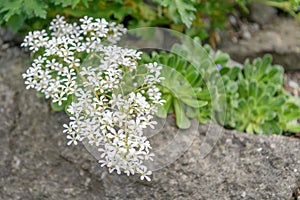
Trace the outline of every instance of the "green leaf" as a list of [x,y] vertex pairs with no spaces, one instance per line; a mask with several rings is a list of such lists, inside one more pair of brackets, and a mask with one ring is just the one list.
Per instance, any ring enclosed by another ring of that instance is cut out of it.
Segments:
[[170,108],[172,104],[173,99],[172,95],[168,94],[170,95],[163,95],[162,98],[163,99],[167,101],[163,104],[165,105],[160,105],[156,108],[158,108],[158,113],[157,111],[156,115],[161,118],[166,118],[169,112]]
[[11,30],[15,33],[22,28],[23,23],[24,25],[24,19],[25,21],[24,17],[23,17],[20,15],[14,15],[8,20],[7,24],[9,24],[9,26],[13,29]]
[[263,105],[263,106],[267,105],[267,104],[271,98],[272,97],[268,94],[264,94],[258,101],[258,105]]
[[265,82],[269,82],[276,78],[278,75],[280,78],[281,74],[281,70],[277,68],[273,67],[272,68],[268,73],[264,79]]
[[211,100],[211,95],[209,90],[207,89],[209,88],[205,88],[201,90],[195,90],[196,95],[198,99],[205,100]]
[[211,96],[210,92],[207,88],[200,91],[199,89],[198,91],[196,90],[195,92],[198,99],[205,100],[209,100],[207,101],[211,100]]
[[239,85],[238,90],[239,96],[242,98],[244,98],[248,96],[247,88],[248,88],[247,84],[248,84],[246,80],[244,79],[240,79],[242,80],[237,81]]
[[181,58],[177,57],[177,63],[175,65],[176,70],[179,72],[183,72],[184,68],[185,70],[186,68],[189,64],[189,63]]
[[215,55],[215,61],[214,59],[215,64],[217,64],[226,65],[230,58],[228,54],[224,53],[223,52],[218,50]]
[[23,6],[24,6],[23,8],[25,12],[28,16],[32,16],[31,15],[34,14],[33,16],[38,17],[45,19],[47,14],[46,9],[48,7],[46,3],[42,1],[36,0],[24,0]]
[[254,133],[254,129],[253,124],[249,123],[251,124],[248,124],[247,128],[246,126],[246,132],[249,133]]
[[202,77],[200,76],[202,75],[198,75],[197,79],[193,82],[191,82],[191,84],[194,88],[195,92],[197,89],[198,88],[202,90],[201,88],[203,87],[203,83],[204,81]]
[[176,62],[177,62],[177,56],[173,54],[169,54],[168,56],[168,54],[164,56],[161,55],[160,57],[161,63],[166,63],[168,67],[169,66],[173,68],[176,68],[177,71],[181,72],[181,70],[177,70],[177,66],[178,66]]
[[[205,123],[209,122],[212,118],[212,114],[211,109],[206,109],[204,110],[202,109],[199,111],[200,115],[198,118],[199,122],[201,123]],[[225,114],[224,112],[223,114]],[[221,119],[223,119],[222,117]],[[221,121],[222,123],[222,120]]]
[[243,99],[240,99],[239,102],[239,109],[243,111],[245,112],[243,113],[248,113],[248,106],[247,102]]
[[241,8],[245,13],[249,13],[249,10],[248,10],[246,2],[248,1],[242,0],[235,0],[235,1]]
[[161,1],[156,1],[158,2],[163,6],[167,8],[171,18],[177,24],[181,22],[183,22],[189,29],[191,26],[192,22],[196,17],[194,13],[195,13],[196,9],[192,4],[192,3],[186,0],[163,0]]
[[184,109],[182,105],[179,101],[178,99],[174,99],[174,106],[176,117],[176,123],[178,127],[182,129],[186,129],[190,127],[191,125],[191,124],[190,120],[186,117]]
[[231,69],[230,74],[229,76],[231,80],[236,80],[238,76],[239,73],[241,73],[241,69],[239,67],[235,67]]
[[299,119],[300,117],[300,111],[298,110],[286,110],[288,111],[284,111],[283,115],[284,119],[289,121],[292,120]]
[[269,131],[270,129],[271,134],[277,134],[277,135],[282,133],[282,130],[276,122],[271,122],[267,123],[269,124],[269,129],[270,127]]
[[148,4],[142,3],[144,4],[140,4],[140,8],[138,8],[142,11],[141,13],[144,19],[149,19],[151,21],[156,19],[156,14],[157,14],[155,9],[150,6],[146,5]]
[[4,15],[3,20],[7,22],[12,16],[21,14],[21,13],[23,9],[23,0],[17,0],[13,1],[7,0],[3,0],[5,1],[0,4],[0,13],[4,13]]
[[41,92],[38,92],[36,93],[37,97],[45,97],[45,94]]
[[57,102],[53,103],[55,102],[51,102],[51,106],[54,111],[59,111],[64,110],[65,106],[63,103],[60,107]]
[[157,108],[157,113],[156,111],[155,115],[161,118],[166,118],[168,114],[168,110],[167,112],[162,105],[158,105]]
[[257,124],[253,124],[253,128],[255,133],[261,134],[265,133],[264,132],[261,126]]
[[269,67],[272,61],[272,56],[270,54],[266,54],[263,58],[261,64],[258,69],[258,75],[259,77],[263,77],[266,73],[267,68]]
[[253,68],[253,67],[248,59],[247,59],[244,64],[244,71],[243,69],[245,77],[245,78],[249,80],[250,78],[251,80],[251,76]]
[[226,75],[230,72],[230,68],[228,67],[223,67],[223,69],[222,67],[220,71],[219,71],[221,75],[222,76]]
[[286,130],[293,133],[299,133],[300,131],[300,124],[287,124]]
[[255,97],[256,95],[256,89],[257,85],[256,82],[250,82],[249,87],[249,96],[251,97]]
[[199,75],[196,70],[193,66],[190,66],[187,70],[185,76],[185,77],[188,81],[190,84],[194,83],[197,79],[199,76]]
[[285,97],[284,97],[280,96],[282,97],[278,97],[274,100],[268,104],[268,107],[271,109],[277,109],[281,107],[285,102],[286,101]]
[[61,104],[59,107],[58,102],[55,102],[55,104],[52,100],[51,102],[51,106],[54,111],[60,111],[66,109],[64,110],[68,113],[66,114],[70,114],[66,111],[67,108],[66,107],[70,105],[72,101],[72,97],[73,99],[72,95],[69,95],[67,98],[67,100],[62,102],[62,106]]
[[194,108],[199,108],[204,106],[208,104],[207,103],[206,101],[200,101],[196,99],[188,98],[180,98],[181,101],[189,106],[193,107]]
[[276,87],[271,83],[270,82],[267,86],[267,88],[266,86],[264,90],[266,91],[264,93],[270,96],[274,96],[276,92]]
[[271,135],[272,134],[280,134],[282,133],[282,129],[279,126],[275,121],[271,121],[267,122],[261,125],[263,132],[263,134]]
[[238,89],[238,85],[236,81],[229,80],[229,81],[226,85],[226,89],[228,92],[228,93],[232,94],[236,93]]
[[79,4],[81,0],[51,0],[51,2],[52,2],[56,5],[61,5],[63,7],[72,6],[72,8],[75,8],[77,4]]
[[186,106],[186,113],[187,117],[193,119],[198,117],[199,115],[199,109],[194,108],[189,106]]
[[[255,108],[256,106],[256,99],[254,97],[250,96],[248,99],[248,107],[250,108]],[[254,110],[256,109],[252,109]]]
[[266,117],[264,118],[267,120],[272,120],[277,116],[276,112],[274,112],[270,110],[268,110],[265,114]]

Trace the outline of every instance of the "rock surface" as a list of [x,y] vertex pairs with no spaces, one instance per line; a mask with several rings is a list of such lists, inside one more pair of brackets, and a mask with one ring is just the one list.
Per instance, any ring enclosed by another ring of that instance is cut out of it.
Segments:
[[[275,199],[291,199],[292,192],[300,177],[300,156],[299,152],[300,140],[277,136],[263,136],[249,135],[233,131],[224,131],[219,140],[209,155],[204,158],[200,158],[200,144],[205,135],[206,126],[200,126],[199,130],[200,134],[184,155],[170,165],[154,172],[151,183],[140,181],[135,177],[130,177],[105,175],[106,171],[99,167],[96,160],[82,145],[67,147],[62,125],[67,122],[67,117],[63,112],[55,113],[49,107],[49,102],[37,97],[35,92],[25,90],[21,75],[29,65],[28,56],[16,48],[10,48],[0,52],[0,90],[1,94],[0,109],[0,199],[6,200],[15,199],[29,200],[36,199],[85,199],[89,200],[96,199]],[[169,130],[174,130],[174,123],[171,118],[168,124]]]
[[219,48],[225,52],[229,53],[232,58],[237,61],[243,63],[246,58],[253,59],[257,57],[260,57],[267,53],[272,54],[274,59],[273,63],[279,64],[288,70],[300,70],[300,34],[299,36],[300,28],[300,23],[294,19],[288,18],[276,18],[273,22],[269,24],[265,24],[262,29],[252,34],[251,39],[242,39],[235,43],[227,39],[229,37],[225,32]]
[[277,10],[273,7],[258,3],[253,3],[249,5],[249,10],[250,16],[249,16],[252,21],[259,23],[257,24],[263,25],[270,22],[276,17],[277,11]]

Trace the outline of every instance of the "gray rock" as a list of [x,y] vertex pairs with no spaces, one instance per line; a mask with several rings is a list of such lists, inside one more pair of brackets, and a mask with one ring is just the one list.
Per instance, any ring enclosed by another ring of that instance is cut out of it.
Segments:
[[[22,34],[18,33],[13,33],[11,29],[10,28],[6,28],[0,27],[0,37],[3,42],[8,43],[15,43],[20,44],[22,41],[24,37]],[[1,45],[1,41],[0,43]]]
[[249,5],[250,15],[250,19],[257,23],[261,25],[263,25],[267,23],[270,23],[275,17],[277,13],[277,10],[273,7],[258,3],[253,3]]
[[222,44],[220,45],[220,49],[225,52],[229,53],[232,58],[237,61],[243,63],[246,58],[253,59],[257,57],[260,57],[267,53],[272,54],[274,59],[273,63],[282,65],[285,69],[290,70],[300,70],[300,37],[298,33],[300,32],[300,23],[294,19],[284,18],[277,18],[273,23],[266,26],[261,30],[255,32],[250,40],[242,39],[235,43],[231,42],[224,38]]
[[[96,160],[81,144],[73,147],[67,147],[62,125],[67,122],[68,117],[62,112],[53,112],[49,107],[49,102],[36,96],[34,91],[25,90],[21,75],[29,65],[26,55],[16,48],[10,48],[0,54],[0,89],[1,93],[0,110],[0,199],[92,199],[214,199],[289,199],[299,177],[300,167],[299,140],[278,136],[260,136],[241,133],[234,131],[224,131],[217,144],[208,156],[200,158],[200,145],[205,137],[205,131],[208,127],[203,125],[199,127],[199,134],[190,147],[183,155],[170,165],[154,172],[152,183],[139,181],[137,177],[106,175],[106,170],[100,168]],[[173,118],[169,118],[161,141],[162,145],[167,144],[165,140],[172,140],[175,128]]]

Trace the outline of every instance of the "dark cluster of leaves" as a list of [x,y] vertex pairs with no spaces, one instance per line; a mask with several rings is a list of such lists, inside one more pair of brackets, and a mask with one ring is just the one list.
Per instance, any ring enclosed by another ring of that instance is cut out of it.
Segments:
[[78,7],[88,7],[91,0],[48,0],[44,1],[40,0],[2,0],[0,6],[0,25],[9,26],[15,32],[19,31],[24,25],[26,30],[40,29],[44,28],[44,26],[49,24],[50,20],[55,17],[56,14],[63,14],[64,10],[68,8],[74,9]]
[[211,0],[108,0],[21,0],[2,0],[0,6],[0,25],[10,26],[14,32],[41,29],[47,26],[52,18],[58,14],[66,17],[70,20],[87,16],[98,18],[103,18],[125,24],[128,28],[149,27],[157,26],[166,27],[183,32],[192,37],[196,36],[205,39],[209,36],[213,45],[218,36],[215,31],[218,28],[224,28],[227,21],[227,15],[235,10],[237,4],[247,13],[247,5],[252,2],[258,2],[279,8],[300,19],[298,12],[300,7],[299,1],[295,0],[233,0],[229,1]]
[[104,18],[126,24],[130,28],[150,26],[159,26],[168,27],[176,30],[185,32],[191,36],[197,36],[201,38],[207,37],[207,30],[223,27],[226,21],[226,14],[232,11],[235,1],[203,0],[149,0],[145,1],[141,0],[112,0],[108,1],[100,0],[48,0],[44,1],[40,0],[2,0],[0,7],[0,24],[10,26],[15,32],[20,30],[22,27],[28,30],[39,29],[43,28],[48,24],[50,19],[54,17],[58,14],[63,15],[71,19],[86,16],[84,15],[100,18]]
[[49,22],[53,18],[58,14],[67,17],[71,20],[74,18],[80,18],[86,15],[98,18],[105,18],[108,20],[114,20],[120,23],[124,23],[129,28],[133,28],[151,26],[161,26],[184,32],[192,37],[196,36],[202,39],[215,35],[215,28],[224,28],[227,21],[227,15],[235,10],[237,4],[247,13],[247,5],[252,2],[258,2],[279,8],[300,19],[299,9],[300,5],[299,0],[232,0],[228,1],[212,0],[119,0],[29,0],[2,0],[0,6],[0,25],[10,26],[14,32],[22,30],[26,31],[44,28]]

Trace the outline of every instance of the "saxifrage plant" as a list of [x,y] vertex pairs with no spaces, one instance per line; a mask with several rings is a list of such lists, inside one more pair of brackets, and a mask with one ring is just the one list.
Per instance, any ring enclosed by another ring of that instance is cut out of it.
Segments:
[[148,127],[154,128],[156,122],[153,117],[157,110],[157,105],[162,105],[161,94],[156,85],[163,79],[160,75],[161,67],[156,63],[138,64],[142,53],[133,49],[127,49],[113,45],[126,30],[121,26],[114,23],[109,23],[104,19],[94,19],[88,16],[80,19],[81,24],[65,22],[64,17],[57,16],[50,24],[49,30],[44,30],[31,32],[26,36],[22,45],[33,52],[34,59],[32,64],[23,76],[28,89],[33,88],[51,100],[52,106],[55,110],[65,109],[70,118],[69,124],[64,124],[68,145],[77,143],[84,140],[90,144],[97,147],[101,158],[99,162],[102,167],[106,166],[110,172],[124,173],[128,175],[139,174],[141,179],[151,180],[149,176],[152,172],[147,169],[143,162],[152,158],[151,147],[147,137],[143,136],[143,130]]
[[248,60],[245,61],[243,70],[237,67],[231,68],[224,67],[220,73],[223,74],[223,78],[227,93],[227,104],[228,106],[226,120],[224,125],[239,130],[251,133],[266,134],[281,134],[284,132],[300,132],[300,125],[297,121],[300,117],[300,111],[298,103],[295,98],[283,89],[284,80],[283,75],[284,71],[282,67],[278,65],[271,65],[272,59],[271,55],[267,55],[262,58],[255,59],[252,63]]

